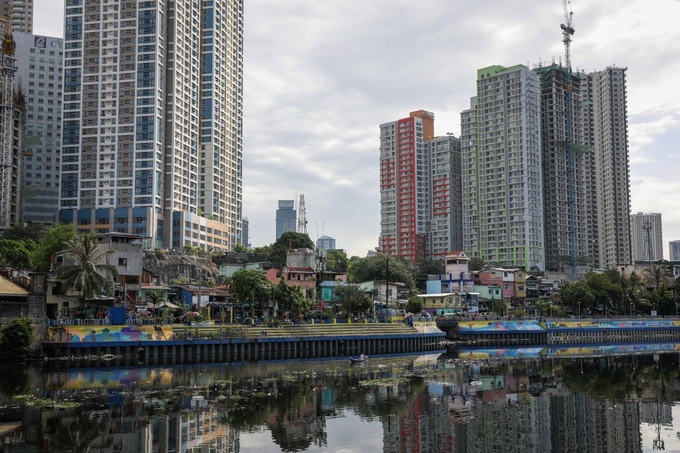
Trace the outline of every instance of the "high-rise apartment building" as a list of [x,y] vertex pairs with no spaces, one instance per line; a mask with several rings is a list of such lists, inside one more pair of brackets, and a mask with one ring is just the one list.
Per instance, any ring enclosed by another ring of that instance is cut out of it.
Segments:
[[434,114],[423,110],[410,113],[409,117],[380,125],[380,168],[381,220],[380,249],[383,254],[401,257],[412,262],[422,258],[444,258],[447,253],[462,248],[462,231],[460,195],[460,145],[458,139],[450,135],[439,137],[434,137]]
[[590,162],[583,167],[587,196],[586,200],[588,225],[592,225],[590,233],[590,254],[593,258],[594,266],[598,268],[611,268],[621,264],[631,263],[630,198],[627,105],[625,68],[610,67],[604,70],[588,74],[583,78],[580,114],[583,122],[582,134],[585,145],[593,151],[583,154]]
[[669,257],[670,261],[680,261],[680,240],[676,240],[674,241],[670,241],[669,244]]
[[276,239],[278,240],[282,234],[289,231],[296,232],[297,230],[297,213],[295,209],[295,200],[278,200],[278,208],[276,212]]
[[0,17],[4,17],[9,20],[12,32],[33,33],[33,0],[0,0]]
[[631,214],[630,219],[630,225],[632,249],[633,261],[657,261],[663,259],[662,220],[660,213],[645,213],[639,212],[636,214]]
[[59,203],[59,175],[60,165],[62,80],[63,40],[59,38],[48,37],[19,32],[14,32],[17,71],[14,80],[15,91],[21,94],[25,107],[26,124],[24,138],[24,167],[23,220],[47,224],[54,222]]
[[81,230],[126,232],[148,238],[152,247],[178,248],[190,246],[227,251],[241,241],[242,156],[243,0],[204,0],[193,2],[143,1],[70,0],[66,2],[61,187],[59,221],[73,223]]
[[541,121],[539,76],[524,66],[519,65],[511,67],[493,66],[477,70],[477,96],[472,98],[470,109],[461,113],[461,135],[464,250],[469,256],[481,258],[485,263],[501,266],[519,266],[528,269],[545,269],[544,225],[543,212],[544,208],[541,151]]
[[461,159],[460,140],[452,135],[447,135],[433,138],[424,142],[425,162],[423,181],[428,191],[426,209],[426,221],[425,225],[426,249],[428,258],[434,258],[442,260],[453,251],[463,250],[463,242]]
[[421,179],[421,185],[416,183],[419,174],[422,175],[424,168],[424,141],[434,136],[434,117],[432,113],[420,110],[412,113],[406,118],[380,125],[380,171],[381,231],[379,241],[380,250],[386,255],[402,257],[413,262],[417,261],[418,257],[424,255],[425,214],[426,204],[425,186]]

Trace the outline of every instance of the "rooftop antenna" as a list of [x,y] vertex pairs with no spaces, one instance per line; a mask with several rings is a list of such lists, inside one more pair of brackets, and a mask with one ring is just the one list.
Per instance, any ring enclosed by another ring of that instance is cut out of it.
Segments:
[[304,194],[301,194],[299,199],[298,214],[298,219],[297,232],[307,235],[308,234],[307,230],[307,226],[306,211]]

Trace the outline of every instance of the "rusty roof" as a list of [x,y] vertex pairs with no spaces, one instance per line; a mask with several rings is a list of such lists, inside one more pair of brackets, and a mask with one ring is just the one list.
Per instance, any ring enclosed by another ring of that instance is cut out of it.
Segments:
[[0,276],[0,295],[5,296],[28,296],[29,292],[27,290],[1,275]]

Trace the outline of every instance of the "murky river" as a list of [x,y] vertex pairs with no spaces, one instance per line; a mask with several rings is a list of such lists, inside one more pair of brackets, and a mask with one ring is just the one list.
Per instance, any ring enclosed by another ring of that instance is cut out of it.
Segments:
[[102,363],[99,368],[75,367],[71,364],[50,362],[36,366],[3,365],[0,375],[0,451],[7,452],[370,452],[650,452],[654,450],[680,451],[680,415],[677,404],[680,394],[678,345],[624,355],[599,354],[588,351],[580,357],[538,356],[510,350],[475,352],[463,351],[415,356],[371,357],[363,363],[352,364],[346,359],[155,367],[128,367]]

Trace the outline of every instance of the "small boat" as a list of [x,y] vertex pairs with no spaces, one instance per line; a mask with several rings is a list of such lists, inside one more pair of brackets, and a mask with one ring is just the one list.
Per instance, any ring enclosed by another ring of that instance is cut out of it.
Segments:
[[360,357],[350,357],[351,364],[352,363],[360,363],[366,361],[368,358],[368,356],[364,356]]

